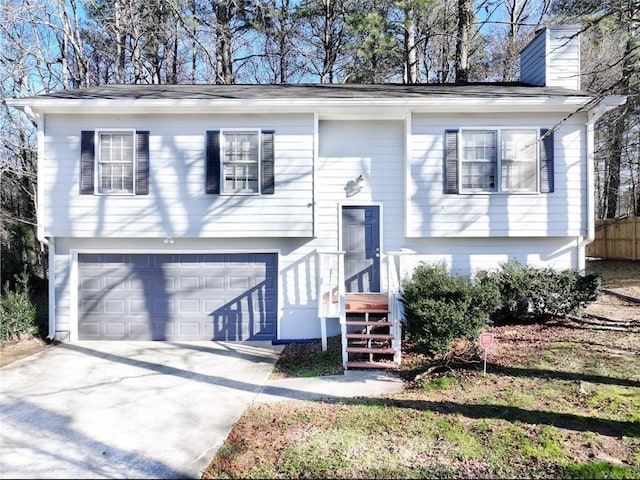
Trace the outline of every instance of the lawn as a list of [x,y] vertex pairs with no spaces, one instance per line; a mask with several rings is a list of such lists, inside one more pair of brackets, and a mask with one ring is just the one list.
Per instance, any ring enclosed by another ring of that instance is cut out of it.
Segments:
[[[425,368],[427,359],[408,350],[400,372],[406,382],[405,391],[398,395],[327,402],[286,401],[252,406],[235,425],[227,440],[217,453],[203,478],[490,478],[640,478],[640,321],[614,322],[573,318],[540,325],[492,328],[497,341],[490,351],[486,377],[478,364],[462,369],[446,369],[414,380]],[[300,350],[294,356],[305,357]]]

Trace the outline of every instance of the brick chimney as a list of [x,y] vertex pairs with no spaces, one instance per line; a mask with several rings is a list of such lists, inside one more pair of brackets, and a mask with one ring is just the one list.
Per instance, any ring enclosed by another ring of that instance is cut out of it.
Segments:
[[530,43],[520,51],[520,80],[525,83],[539,86],[560,87],[576,90],[580,90],[580,40],[579,35],[580,25],[555,25],[544,27],[538,30]]

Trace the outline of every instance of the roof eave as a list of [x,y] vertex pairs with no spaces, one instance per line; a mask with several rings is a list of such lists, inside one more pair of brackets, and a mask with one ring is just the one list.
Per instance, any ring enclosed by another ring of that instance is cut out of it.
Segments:
[[423,98],[375,98],[241,99],[208,100],[198,99],[65,99],[43,98],[8,99],[7,103],[11,106],[23,110],[27,107],[38,113],[98,113],[104,109],[105,114],[120,113],[155,113],[170,112],[174,114],[185,113],[222,113],[245,112],[275,112],[279,113],[298,112],[321,112],[325,110],[348,109],[360,109],[364,111],[377,108],[435,112],[481,112],[486,110],[511,111],[572,111],[581,106],[588,104],[594,98],[589,96],[543,96],[521,97],[502,96],[496,97],[431,96]]

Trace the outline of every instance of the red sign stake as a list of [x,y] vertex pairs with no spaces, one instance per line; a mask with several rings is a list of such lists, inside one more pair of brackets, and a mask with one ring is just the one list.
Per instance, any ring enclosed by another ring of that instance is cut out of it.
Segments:
[[487,376],[486,375],[486,370],[487,352],[489,348],[493,345],[494,341],[494,335],[490,333],[482,333],[479,338],[479,342],[481,346],[484,350],[484,364],[483,375]]

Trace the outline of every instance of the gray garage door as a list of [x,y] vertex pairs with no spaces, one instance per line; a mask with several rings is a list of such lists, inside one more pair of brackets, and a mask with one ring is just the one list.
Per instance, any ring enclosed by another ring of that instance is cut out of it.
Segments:
[[160,340],[265,340],[276,338],[277,279],[277,254],[188,254],[184,255],[146,254],[79,254],[79,340],[105,339]]

